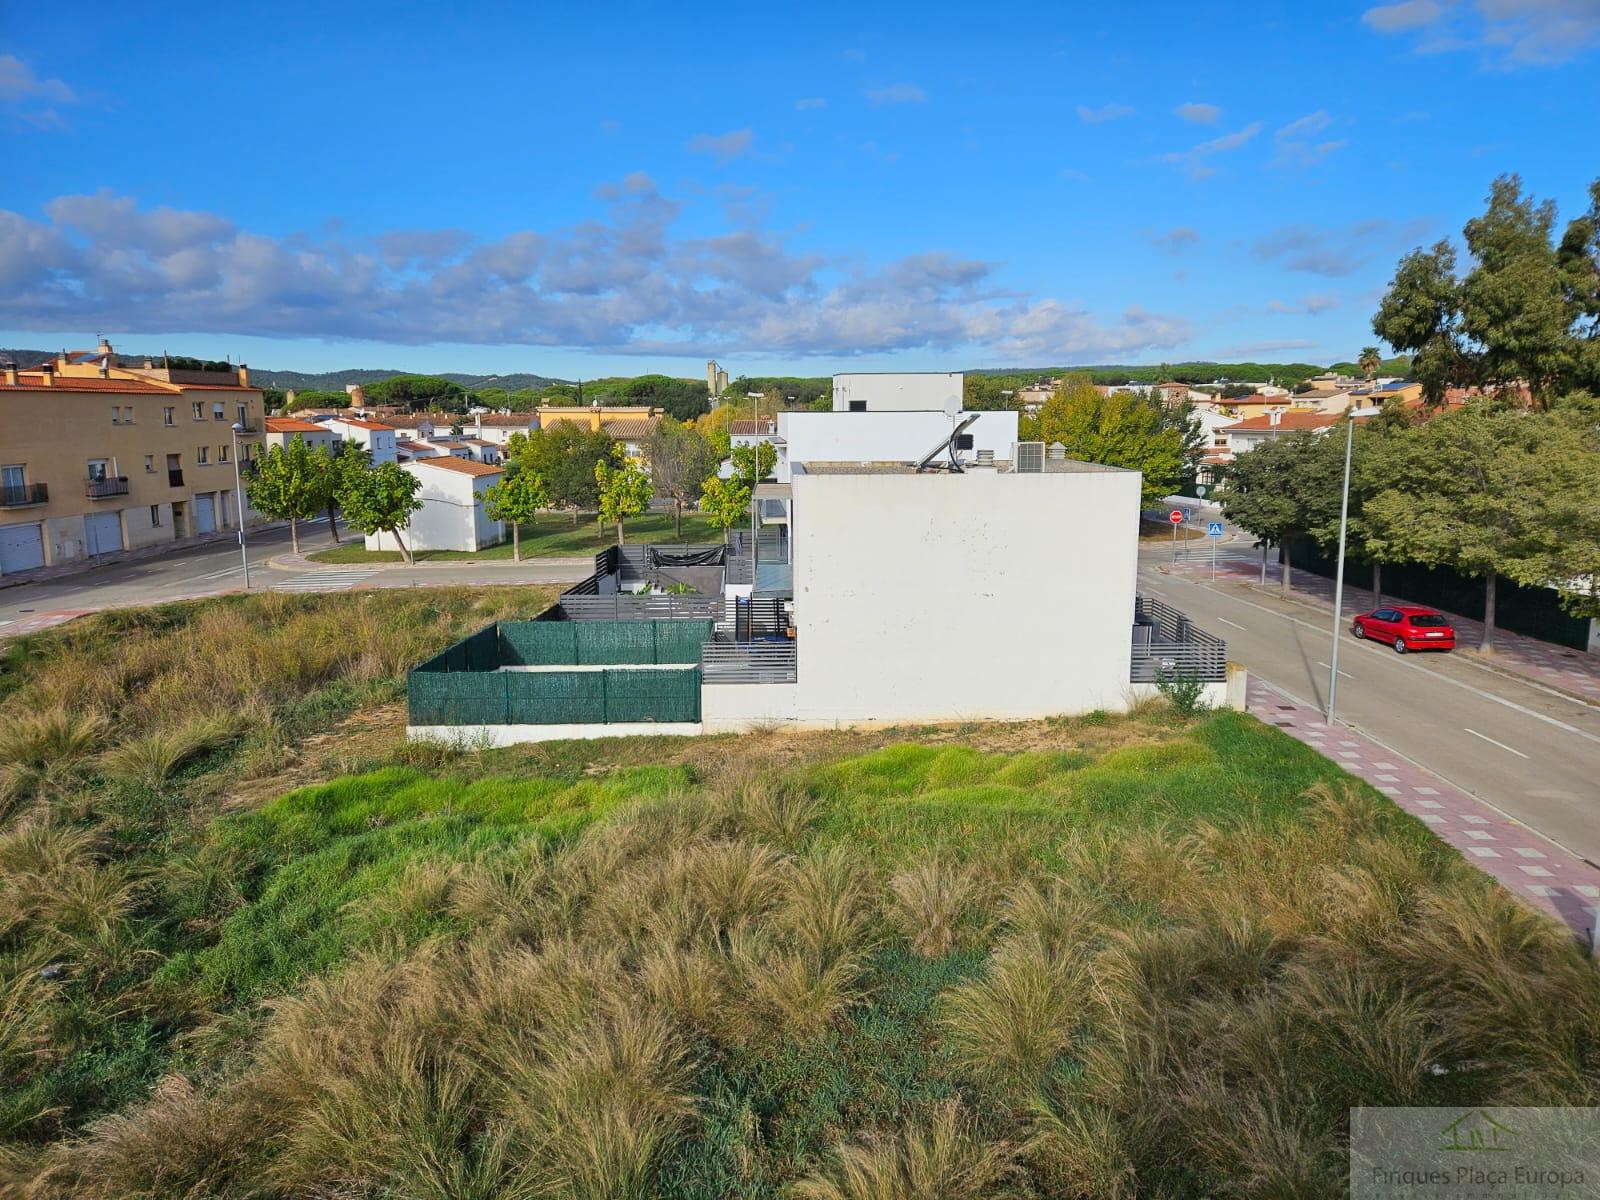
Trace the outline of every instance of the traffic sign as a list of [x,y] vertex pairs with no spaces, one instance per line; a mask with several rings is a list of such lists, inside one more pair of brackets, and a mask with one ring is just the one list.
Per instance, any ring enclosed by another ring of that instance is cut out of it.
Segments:
[[1169,520],[1173,525],[1183,523],[1185,519],[1185,515],[1182,510],[1174,509],[1169,514]]
[[1212,521],[1207,524],[1206,537],[1213,539],[1221,539],[1224,535],[1224,525],[1222,521]]
[[1181,509],[1182,519],[1185,523],[1192,519],[1192,509],[1188,508]]

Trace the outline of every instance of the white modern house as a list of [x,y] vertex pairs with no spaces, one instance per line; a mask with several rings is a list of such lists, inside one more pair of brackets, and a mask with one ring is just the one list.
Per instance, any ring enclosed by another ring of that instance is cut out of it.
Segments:
[[292,417],[266,417],[264,423],[264,441],[267,448],[275,446],[283,447],[293,440],[303,441],[310,449],[325,448],[331,450],[337,446],[340,440],[338,434],[325,424]]
[[373,464],[398,462],[397,431],[394,427],[373,421],[349,417],[335,416],[323,422],[341,441],[355,442],[370,453]]
[[880,373],[847,373],[834,376],[832,393],[834,412],[928,411],[960,412],[964,404],[964,374],[959,372],[884,372]]
[[[421,485],[416,495],[422,503],[402,533],[407,549],[475,551],[504,541],[507,535],[503,522],[490,519],[484,511],[483,494],[505,476],[502,468],[448,455],[443,455],[404,462],[400,468],[417,477]],[[392,535],[381,533],[366,535],[366,550],[399,550]]]

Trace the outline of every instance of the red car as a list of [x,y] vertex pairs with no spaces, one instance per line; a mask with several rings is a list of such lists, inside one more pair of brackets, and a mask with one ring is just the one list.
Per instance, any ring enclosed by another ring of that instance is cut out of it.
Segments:
[[1434,610],[1419,606],[1398,605],[1382,608],[1354,617],[1351,631],[1356,638],[1390,643],[1397,654],[1413,650],[1452,650],[1455,646],[1455,632],[1444,616]]

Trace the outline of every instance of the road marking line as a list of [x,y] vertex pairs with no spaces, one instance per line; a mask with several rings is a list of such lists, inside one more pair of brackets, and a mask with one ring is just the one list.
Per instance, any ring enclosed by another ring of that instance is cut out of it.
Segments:
[[1463,727],[1464,731],[1489,743],[1525,759],[1530,758],[1527,754],[1467,727]]
[[[1341,669],[1338,671],[1338,675],[1347,678],[1353,678],[1353,675]],[[1326,669],[1332,669],[1329,663],[1320,661],[1315,664]]]
[[1216,619],[1221,623],[1228,625],[1236,629],[1248,632],[1248,628],[1225,618],[1217,617]]
[[[1431,677],[1600,745],[1600,735],[1594,734],[1505,698],[1453,678],[1407,657],[1406,669],[1426,671]],[[1232,597],[1233,602],[1240,603],[1321,634],[1328,633],[1328,626],[1320,626],[1242,598]],[[1554,697],[1592,710],[1592,706],[1572,697],[1530,681],[1518,678],[1515,682],[1546,693]],[[1207,590],[1217,591],[1200,582],[1169,576],[1173,579]],[[1380,656],[1380,660],[1400,665],[1397,656]]]

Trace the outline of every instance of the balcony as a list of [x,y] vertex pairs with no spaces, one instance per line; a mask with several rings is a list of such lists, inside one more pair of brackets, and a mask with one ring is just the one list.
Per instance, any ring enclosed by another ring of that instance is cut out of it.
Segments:
[[1152,683],[1163,677],[1189,677],[1205,682],[1219,682],[1226,679],[1226,642],[1195,627],[1181,611],[1153,598],[1137,596],[1131,658],[1130,681]]
[[94,500],[125,496],[129,493],[129,479],[125,476],[109,476],[102,478],[90,478],[85,480],[85,494],[88,499]]
[[167,474],[170,487],[180,488],[184,486],[184,476],[182,470],[169,468]]
[[6,486],[0,487],[0,508],[12,508],[46,504],[48,500],[47,484],[39,483]]

